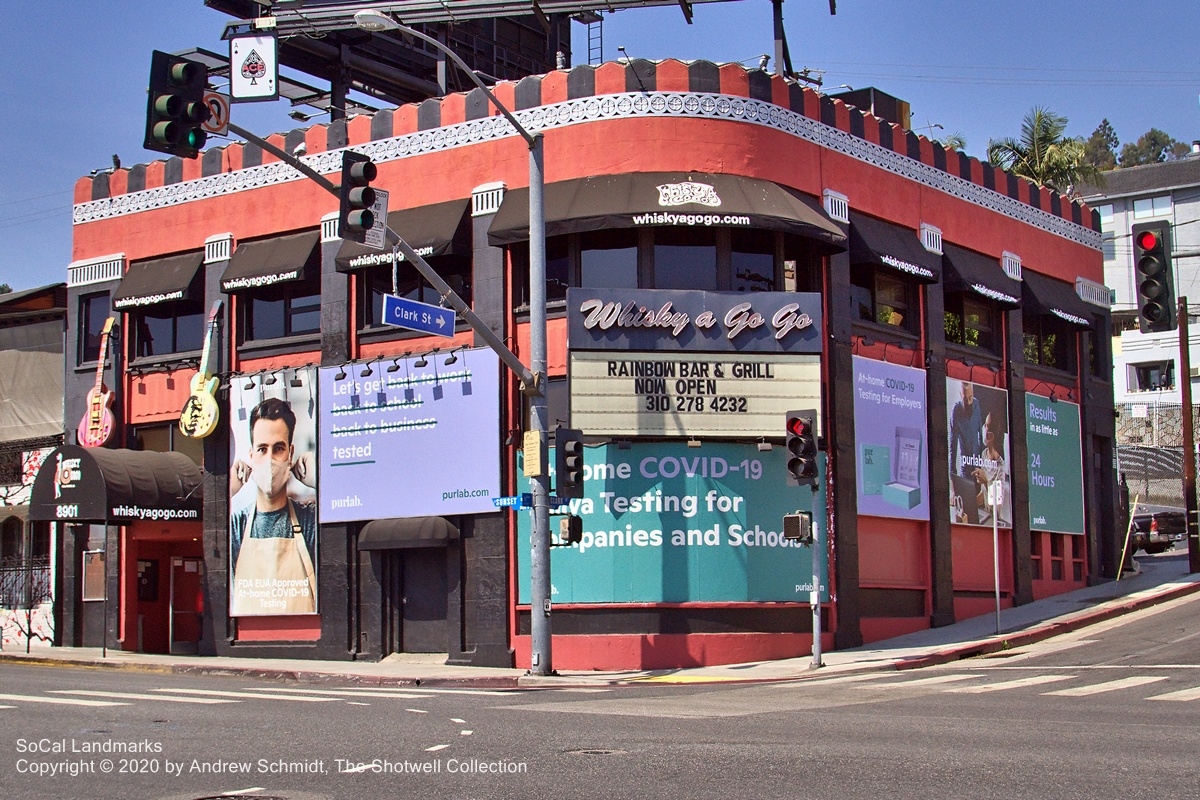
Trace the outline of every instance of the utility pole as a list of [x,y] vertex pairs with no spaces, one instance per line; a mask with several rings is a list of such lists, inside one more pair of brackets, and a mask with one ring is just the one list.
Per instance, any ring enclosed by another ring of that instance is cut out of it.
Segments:
[[1189,572],[1194,573],[1200,572],[1200,523],[1197,517],[1196,474],[1196,454],[1193,418],[1190,366],[1190,332],[1188,322],[1187,296],[1180,296],[1178,300],[1177,319],[1180,359],[1179,379],[1181,389],[1183,448],[1183,484],[1186,520]]

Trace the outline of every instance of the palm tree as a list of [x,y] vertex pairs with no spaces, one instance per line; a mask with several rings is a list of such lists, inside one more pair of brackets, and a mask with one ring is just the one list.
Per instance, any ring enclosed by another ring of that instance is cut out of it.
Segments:
[[988,161],[1022,177],[1068,195],[1076,185],[1085,182],[1096,184],[1102,179],[1098,170],[1086,160],[1086,145],[1082,139],[1064,137],[1068,119],[1043,107],[1035,107],[1023,118],[1020,141],[1009,138],[988,141]]

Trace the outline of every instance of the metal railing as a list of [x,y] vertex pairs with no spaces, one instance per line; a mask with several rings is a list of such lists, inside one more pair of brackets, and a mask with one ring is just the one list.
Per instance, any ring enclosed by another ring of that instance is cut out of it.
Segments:
[[49,556],[42,556],[29,559],[6,559],[0,562],[0,608],[11,609],[30,609],[54,599]]

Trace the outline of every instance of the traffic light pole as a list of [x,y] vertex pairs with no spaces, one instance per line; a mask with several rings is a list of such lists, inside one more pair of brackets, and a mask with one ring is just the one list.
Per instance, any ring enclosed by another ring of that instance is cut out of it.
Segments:
[[1196,473],[1196,455],[1190,371],[1190,332],[1188,322],[1187,296],[1180,296],[1177,302],[1180,366],[1178,377],[1181,389],[1183,447],[1183,483],[1186,520],[1189,572],[1194,573],[1200,572],[1200,522],[1197,518]]
[[820,523],[825,510],[817,508],[818,488],[815,482],[811,487],[810,509],[812,518],[812,590],[810,594],[810,603],[812,611],[812,624],[813,638],[811,667],[815,669],[823,666],[822,662],[821,579],[821,566],[825,552],[825,540]]

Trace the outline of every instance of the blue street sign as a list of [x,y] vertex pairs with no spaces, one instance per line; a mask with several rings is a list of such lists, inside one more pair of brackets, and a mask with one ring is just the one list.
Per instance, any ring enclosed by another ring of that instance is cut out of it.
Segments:
[[521,496],[494,497],[492,501],[495,507],[500,508],[506,507],[519,508],[521,507]]
[[456,316],[454,310],[430,304],[423,303],[392,295],[383,295],[382,321],[386,324],[416,330],[431,334],[452,338],[455,332]]

